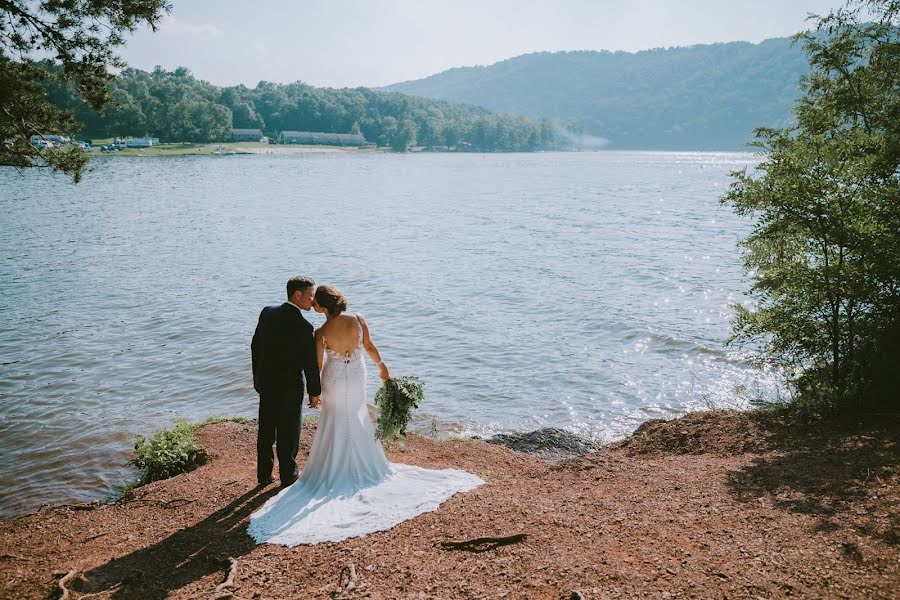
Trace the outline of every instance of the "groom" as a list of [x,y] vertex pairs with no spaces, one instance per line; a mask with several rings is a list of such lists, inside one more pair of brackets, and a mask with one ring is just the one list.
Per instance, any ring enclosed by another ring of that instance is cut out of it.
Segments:
[[279,475],[282,487],[290,485],[299,477],[296,461],[299,445],[304,381],[303,373],[306,377],[306,390],[310,397],[309,404],[312,409],[319,404],[320,387],[319,370],[316,358],[312,325],[301,315],[301,310],[311,310],[316,284],[311,278],[298,276],[287,281],[287,301],[279,306],[267,306],[262,310],[251,344],[254,388],[260,395],[257,446],[257,480],[260,485],[270,484],[274,460],[272,446],[275,442],[279,465]]

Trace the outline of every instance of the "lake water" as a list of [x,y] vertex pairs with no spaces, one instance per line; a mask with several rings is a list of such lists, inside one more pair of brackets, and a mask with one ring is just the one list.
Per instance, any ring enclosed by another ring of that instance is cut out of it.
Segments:
[[[742,407],[777,394],[777,377],[753,367],[744,353],[722,347],[730,332],[731,305],[745,288],[736,245],[751,227],[718,203],[732,171],[753,164],[752,154],[600,152],[521,154],[339,154],[162,158],[99,158],[81,184],[47,173],[0,169],[0,447],[0,516],[21,513],[45,503],[103,498],[136,474],[125,465],[135,434],[151,432],[181,416],[195,421],[213,415],[256,415],[257,398],[252,389],[249,344],[261,306],[283,301],[285,280],[298,273],[341,287],[354,310],[366,314],[374,337],[394,375],[416,374],[426,382],[427,400],[417,416],[416,428],[428,432],[434,419],[444,433],[469,436],[555,425],[602,440],[621,438],[647,418],[672,417],[707,407]],[[370,368],[370,391],[379,382]]]

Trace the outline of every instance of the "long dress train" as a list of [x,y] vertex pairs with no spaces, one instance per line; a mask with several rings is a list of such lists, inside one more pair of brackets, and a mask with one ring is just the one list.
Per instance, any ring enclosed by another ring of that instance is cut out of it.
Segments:
[[444,501],[456,493],[470,490],[484,483],[478,476],[456,469],[435,470],[388,462],[375,435],[375,427],[368,413],[366,398],[366,370],[362,349],[362,331],[360,327],[357,347],[347,356],[326,348],[322,377],[322,408],[315,438],[299,480],[269,500],[257,511],[252,514],[248,532],[258,543],[274,543],[289,546],[341,540],[391,528],[401,522],[437,508]]

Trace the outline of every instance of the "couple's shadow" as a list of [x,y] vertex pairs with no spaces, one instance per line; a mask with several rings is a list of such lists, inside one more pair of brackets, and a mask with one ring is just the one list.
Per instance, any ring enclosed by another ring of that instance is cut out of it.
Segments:
[[115,588],[109,598],[163,599],[172,592],[215,572],[221,573],[223,581],[228,570],[228,557],[238,558],[253,550],[257,544],[245,531],[249,515],[280,490],[276,487],[252,489],[197,523],[174,533],[154,544],[107,562],[84,573],[85,581],[80,581],[72,587],[82,593],[94,593]]

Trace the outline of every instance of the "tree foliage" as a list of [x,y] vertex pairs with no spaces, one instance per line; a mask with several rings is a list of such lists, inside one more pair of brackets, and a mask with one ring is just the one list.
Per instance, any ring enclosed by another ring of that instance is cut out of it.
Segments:
[[758,44],[737,42],[654,49],[635,53],[599,51],[546,52],[523,55],[488,66],[452,69],[421,80],[400,83],[387,87],[393,91],[456,102],[467,102],[496,111],[547,118],[573,124],[585,134],[608,139],[610,149],[715,150],[743,150],[755,127],[764,122],[780,128],[791,124],[791,106],[800,94],[796,81],[809,69],[803,53],[786,38],[773,38]]
[[462,148],[485,151],[529,151],[556,148],[561,142],[549,121],[491,113],[486,109],[359,87],[339,89],[319,88],[299,82],[284,84],[261,82],[254,88],[239,86],[219,88],[196,78],[184,67],[171,71],[158,68],[151,72],[127,68],[108,86],[115,103],[101,116],[63,88],[52,88],[50,94],[85,124],[84,134],[98,137],[121,135],[154,135],[164,141],[219,141],[230,138],[230,128],[259,128],[275,138],[280,131],[312,131],[336,133],[360,132],[371,142],[403,152],[413,146]]
[[32,136],[66,132],[74,129],[76,124],[73,114],[49,100],[47,88],[52,85],[69,90],[94,111],[101,111],[112,99],[107,84],[112,78],[109,68],[124,66],[114,50],[125,42],[125,35],[144,23],[155,29],[161,17],[170,8],[166,0],[0,0],[0,145],[0,164],[21,168],[44,166],[72,174],[77,182],[88,158],[76,148],[43,148],[31,142]]
[[[740,214],[756,217],[755,229],[743,243],[745,267],[754,277],[752,292],[758,303],[755,308],[739,307],[735,324],[736,340],[762,340],[769,360],[787,369],[801,405],[838,410],[857,408],[868,402],[896,402],[900,394],[897,384],[900,330],[900,37],[898,33],[899,0],[856,0],[818,20],[816,29],[796,36],[809,58],[810,74],[802,80],[803,97],[795,104],[796,126],[782,129],[760,128],[754,143],[764,158],[753,173],[739,172],[723,200]],[[876,16],[868,21],[863,10]]]

